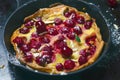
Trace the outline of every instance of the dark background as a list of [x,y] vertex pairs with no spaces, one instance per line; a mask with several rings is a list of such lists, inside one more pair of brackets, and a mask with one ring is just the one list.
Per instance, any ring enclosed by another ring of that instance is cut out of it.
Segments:
[[[73,77],[76,80],[120,80],[120,4],[114,8],[109,7],[107,3],[107,0],[84,0],[86,1],[94,4],[98,6],[101,10],[105,17],[107,22],[109,25],[108,27],[111,32],[111,45],[109,50],[106,54],[101,61],[92,68],[88,70],[83,72],[82,74],[76,76],[66,77],[62,79],[65,80],[73,80]],[[6,54],[6,52],[4,48],[2,39],[3,33],[4,25],[7,19],[12,12],[21,5],[25,4],[27,1],[31,1],[29,0],[0,0],[0,80],[34,80],[45,80],[48,78],[36,78],[39,77],[35,75],[23,74],[23,71],[21,69],[17,69],[11,65],[8,65]],[[118,25],[119,30],[114,27],[115,24]],[[59,78],[55,79],[58,80]]]

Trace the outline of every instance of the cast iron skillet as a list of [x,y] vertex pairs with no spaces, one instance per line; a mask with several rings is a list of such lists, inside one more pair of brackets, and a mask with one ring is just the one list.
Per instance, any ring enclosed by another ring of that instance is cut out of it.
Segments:
[[[96,19],[96,22],[99,27],[101,31],[102,37],[105,42],[105,44],[100,56],[99,57],[95,62],[87,67],[84,68],[77,71],[72,72],[68,73],[68,75],[77,73],[81,73],[81,72],[90,68],[100,61],[102,58],[106,53],[108,49],[110,42],[110,33],[108,29],[107,24],[103,16],[103,15],[98,7],[93,4],[88,3],[84,1],[78,0],[35,0],[31,2],[29,2],[23,5],[14,12],[13,13],[8,19],[5,26],[4,33],[4,44],[6,48],[8,56],[8,61],[15,66],[16,66],[23,69],[23,70],[33,72],[31,73],[36,73],[40,75],[46,75],[50,76],[49,75],[48,73],[40,72],[36,72],[33,70],[27,68],[23,65],[19,63],[15,57],[15,53],[13,49],[13,47],[10,42],[10,38],[13,32],[22,24],[23,24],[23,21],[25,17],[30,15],[32,14],[40,8],[45,8],[49,7],[49,5],[59,2],[66,5],[74,7],[81,11],[86,12],[87,12],[91,15],[90,16]],[[54,76],[58,76],[58,74],[54,74],[56,75],[52,75]],[[82,9],[85,8],[85,10]]]

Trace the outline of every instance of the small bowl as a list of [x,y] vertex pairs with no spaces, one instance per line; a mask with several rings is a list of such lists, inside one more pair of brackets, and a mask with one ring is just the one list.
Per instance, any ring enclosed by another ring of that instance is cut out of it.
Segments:
[[105,44],[100,55],[96,61],[92,64],[86,67],[79,70],[73,72],[69,72],[67,75],[75,74],[78,73],[78,74],[81,73],[86,70],[90,68],[100,61],[102,58],[106,53],[110,45],[110,34],[109,30],[107,26],[107,24],[103,16],[103,15],[100,10],[96,5],[90,3],[84,2],[86,1],[74,0],[36,0],[29,2],[25,4],[20,7],[15,11],[13,13],[8,19],[5,26],[4,33],[4,45],[6,48],[8,56],[8,59],[9,63],[13,64],[13,65],[22,69],[24,70],[22,71],[28,71],[34,74],[50,76],[62,76],[58,74],[56,74],[50,75],[49,73],[41,72],[37,72],[34,70],[26,68],[27,67],[23,65],[19,63],[19,62],[15,57],[15,53],[13,47],[10,42],[10,38],[13,32],[22,24],[23,24],[23,21],[25,17],[30,15],[37,11],[40,8],[45,8],[50,7],[48,6],[55,3],[59,3],[58,2],[63,4],[77,8],[80,11],[87,12],[92,17],[96,19],[96,22],[98,26],[100,29],[100,31],[102,35],[103,41],[104,39]]

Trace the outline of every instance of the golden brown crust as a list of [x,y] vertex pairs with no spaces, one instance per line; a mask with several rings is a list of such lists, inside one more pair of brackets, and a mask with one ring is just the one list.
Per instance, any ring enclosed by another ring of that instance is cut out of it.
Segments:
[[[46,72],[53,73],[57,74],[63,72],[68,72],[77,70],[90,65],[91,64],[96,61],[96,60],[100,54],[102,49],[104,45],[104,41],[102,39],[99,28],[97,26],[94,19],[93,18],[94,22],[92,28],[93,28],[95,33],[97,37],[96,44],[96,51],[92,57],[88,60],[88,62],[80,66],[79,67],[79,63],[76,63],[76,67],[73,69],[68,71],[68,70],[61,71],[57,71],[56,69],[52,67],[52,70],[51,67],[47,66],[45,67],[39,66],[33,59],[33,62],[29,62],[31,63],[25,61],[23,57],[23,56],[22,52],[19,52],[17,48],[17,46],[14,42],[13,44],[13,41],[15,38],[16,37],[19,35],[19,29],[16,30],[13,34],[11,38],[11,42],[14,47],[14,49],[16,52],[16,56],[20,61],[21,63],[25,64],[30,67],[36,70]],[[34,18],[38,17],[42,17],[43,21],[45,21],[45,23],[49,23],[50,22],[46,22],[50,20],[53,21],[53,19],[49,19],[49,15],[53,16],[57,16],[59,15],[60,17],[66,8],[73,9],[76,11],[77,11],[75,8],[64,5],[60,5],[52,8],[44,8],[39,10],[33,14],[25,18],[24,21],[32,20]],[[80,12],[79,10],[79,14],[80,14],[85,17],[86,20],[89,20],[90,18],[90,16],[86,13]],[[23,27],[24,27],[24,25],[20,26]],[[52,14],[54,13],[54,15],[51,15]],[[64,18],[66,17],[61,17]]]

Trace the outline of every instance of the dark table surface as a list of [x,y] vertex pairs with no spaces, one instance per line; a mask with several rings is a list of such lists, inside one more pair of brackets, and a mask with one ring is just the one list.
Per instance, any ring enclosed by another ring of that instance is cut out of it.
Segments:
[[[108,24],[108,27],[111,32],[111,45],[109,50],[103,58],[99,63],[100,64],[96,64],[94,68],[92,68],[78,76],[76,77],[75,75],[76,80],[120,80],[120,3],[116,8],[112,8],[108,6],[106,2],[108,0],[84,0],[92,4],[94,4],[98,6],[101,10],[104,15],[105,18]],[[4,25],[8,17],[15,9],[29,1],[31,0],[0,0],[0,39],[1,37],[0,42],[0,80],[33,80],[33,77],[29,75],[23,75],[22,71],[20,70],[16,70],[16,68],[14,66],[8,65],[7,56],[6,58],[6,53],[5,49],[3,45],[3,33]],[[42,80],[44,79],[38,78],[34,78],[34,79],[38,80]],[[72,80],[71,78],[67,78],[64,80]]]

